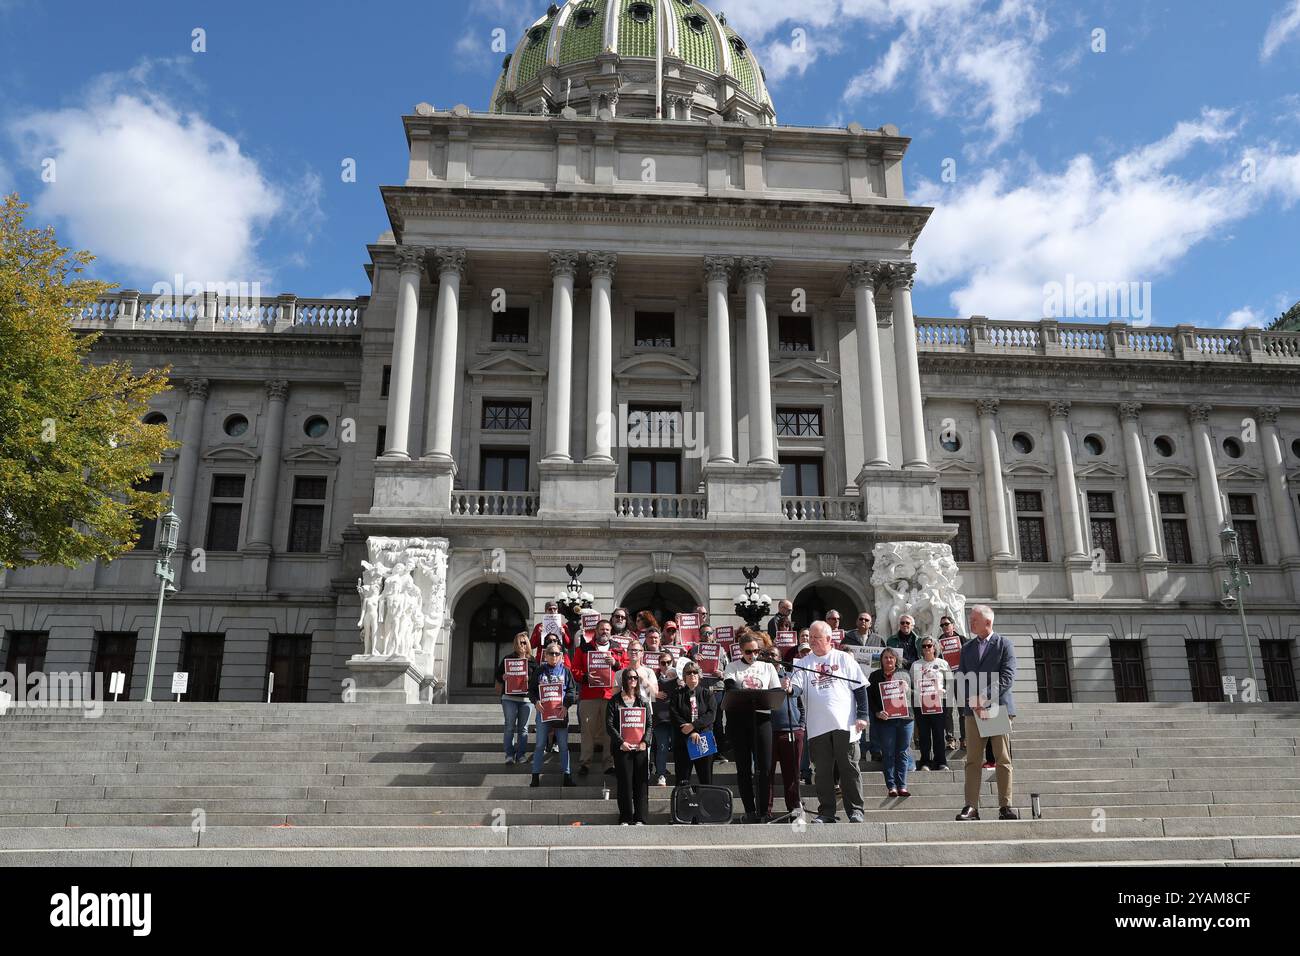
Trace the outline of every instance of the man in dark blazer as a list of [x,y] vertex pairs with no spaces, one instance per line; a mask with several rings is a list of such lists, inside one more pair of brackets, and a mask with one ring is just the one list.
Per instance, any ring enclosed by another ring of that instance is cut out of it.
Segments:
[[[975,605],[970,610],[970,638],[962,648],[957,674],[957,695],[966,729],[965,805],[956,820],[978,820],[979,796],[982,784],[982,759],[985,743],[974,713],[991,707],[996,693],[996,702],[1010,717],[1015,715],[1013,688],[1017,667],[1013,643],[993,630],[994,611],[986,605]],[[1016,820],[1019,816],[1012,807],[1012,771],[1009,734],[990,737],[995,761],[1000,820]]]

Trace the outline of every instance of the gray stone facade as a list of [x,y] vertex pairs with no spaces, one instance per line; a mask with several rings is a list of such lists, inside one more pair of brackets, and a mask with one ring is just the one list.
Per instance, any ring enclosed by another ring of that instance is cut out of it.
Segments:
[[[871,549],[881,540],[953,541],[969,603],[989,602],[1021,653],[1020,692],[1034,700],[1040,675],[1081,702],[1115,700],[1115,655],[1133,646],[1149,700],[1191,700],[1190,647],[1214,654],[1221,674],[1247,675],[1238,617],[1221,603],[1224,564],[1217,534],[1227,515],[1259,544],[1247,600],[1251,630],[1294,689],[1300,556],[1292,478],[1300,472],[1300,333],[912,317],[910,251],[930,212],[906,202],[900,163],[908,141],[894,130],[762,128],[741,122],[486,115],[459,109],[404,117],[412,155],[407,183],[381,191],[393,228],[368,247],[371,294],[352,303],[281,298],[235,313],[207,300],[177,314],[138,293],[114,293],[79,321],[103,332],[96,354],[171,368],[175,386],[155,403],[184,445],[157,470],[183,518],[179,589],[163,612],[156,693],[164,696],[191,635],[221,635],[220,700],[264,700],[271,667],[306,701],[338,700],[359,642],[357,581],[368,535],[445,537],[450,543],[447,595],[452,631],[433,675],[452,700],[491,696],[481,677],[500,649],[474,632],[517,614],[530,626],[578,562],[602,612],[638,593],[669,608],[705,603],[716,621],[731,621],[743,565],[759,565],[762,590],[844,614],[869,607]],[[0,658],[43,639],[45,669],[92,669],[111,635],[136,635],[131,699],[142,699],[156,595],[155,554],[146,548],[106,565],[0,572]],[[682,414],[670,447],[641,447],[621,426],[638,408]]]

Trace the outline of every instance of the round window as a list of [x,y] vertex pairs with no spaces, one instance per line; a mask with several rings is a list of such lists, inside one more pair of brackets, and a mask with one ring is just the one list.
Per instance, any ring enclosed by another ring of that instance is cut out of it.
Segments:
[[595,19],[595,12],[589,8],[582,8],[575,13],[574,18],[574,23],[577,28],[584,28],[590,26]]
[[941,447],[946,451],[950,453],[954,453],[960,450],[962,443],[959,435],[954,432],[951,432],[941,435],[940,442]]
[[1229,437],[1225,439],[1222,446],[1225,453],[1228,457],[1235,459],[1242,457],[1243,453],[1243,446],[1237,439]]
[[743,56],[745,53],[747,48],[745,42],[739,37],[733,35],[730,39],[730,43],[735,53]]
[[1088,454],[1095,456],[1099,456],[1103,454],[1105,449],[1105,444],[1102,438],[1095,434],[1090,434],[1085,437],[1083,441],[1083,445]]
[[152,412],[144,416],[143,423],[149,425],[166,425],[168,422],[167,416],[162,413],[158,412]]
[[312,416],[307,419],[304,424],[304,431],[306,435],[312,438],[320,438],[327,434],[329,430],[329,422],[326,418],[319,416]]
[[245,416],[236,414],[228,417],[225,421],[223,428],[226,434],[231,437],[239,437],[243,435],[247,432],[249,425],[248,419]]
[[542,26],[538,26],[531,29],[528,34],[530,45],[535,45],[541,42],[546,37],[548,30]]
[[698,14],[692,14],[685,17],[685,22],[692,31],[697,34],[704,35],[707,25],[704,17]]
[[1012,446],[1019,454],[1028,455],[1034,450],[1034,443],[1031,437],[1027,433],[1021,432],[1015,434],[1012,439]]
[[629,9],[629,13],[633,20],[639,23],[646,23],[650,22],[653,12],[652,6],[648,3],[642,2],[638,2],[633,4]]
[[1160,456],[1168,458],[1173,456],[1175,449],[1174,443],[1170,437],[1161,435],[1154,440],[1154,445],[1155,449]]

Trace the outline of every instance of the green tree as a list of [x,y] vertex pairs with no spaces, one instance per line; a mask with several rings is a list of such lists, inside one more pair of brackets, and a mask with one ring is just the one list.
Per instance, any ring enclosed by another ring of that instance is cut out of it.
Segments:
[[0,205],[0,568],[56,563],[72,567],[93,559],[110,560],[133,547],[138,537],[137,519],[157,517],[166,504],[165,494],[138,492],[135,485],[148,478],[165,450],[174,447],[165,425],[144,425],[149,399],[167,386],[167,370],[150,370],[137,376],[128,363],[97,361],[90,353],[98,335],[74,331],[73,318],[112,286],[80,277],[93,256],[58,246],[53,228],[31,229],[24,227],[26,205],[13,193]]

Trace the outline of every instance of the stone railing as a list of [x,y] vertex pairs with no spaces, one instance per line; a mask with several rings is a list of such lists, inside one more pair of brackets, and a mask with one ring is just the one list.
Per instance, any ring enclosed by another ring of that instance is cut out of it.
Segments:
[[918,349],[924,353],[959,353],[1143,359],[1147,360],[1268,364],[1300,364],[1300,333],[1264,331],[1258,328],[1234,329],[1201,329],[1186,324],[1172,327],[1136,326],[1121,322],[1104,323],[1079,323],[1045,319],[1035,322],[992,321],[980,315],[965,319],[916,318]]
[[791,521],[860,521],[862,500],[859,496],[852,497],[781,497],[781,509],[785,516]]
[[292,332],[346,333],[359,331],[368,299],[307,299],[288,294],[267,298],[235,296],[228,298],[211,292],[185,297],[145,294],[130,290],[106,294],[87,306],[72,320],[75,328],[93,330]]
[[632,518],[672,518],[697,519],[706,517],[706,495],[653,495],[617,494],[615,500],[615,517]]
[[458,491],[452,493],[451,504],[451,515],[456,516],[518,516],[531,517],[536,516],[538,505],[538,497],[537,493],[486,491]]

